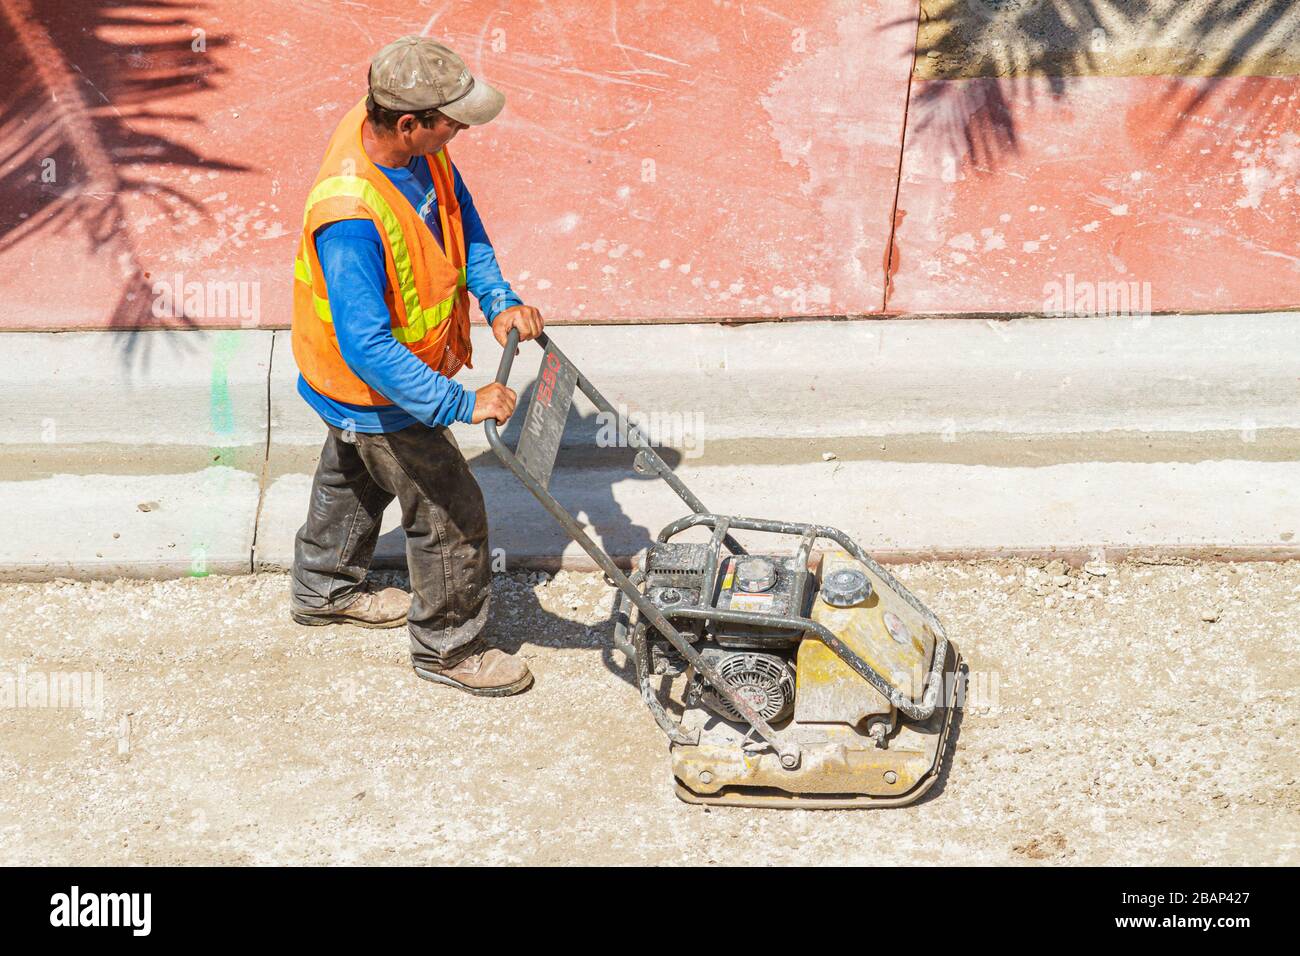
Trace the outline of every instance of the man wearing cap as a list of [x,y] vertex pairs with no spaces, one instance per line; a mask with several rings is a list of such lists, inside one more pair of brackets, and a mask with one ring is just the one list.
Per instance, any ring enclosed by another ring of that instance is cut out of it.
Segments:
[[[328,432],[314,479],[307,520],[297,534],[291,593],[292,617],[301,624],[349,623],[378,628],[408,626],[414,672],[428,680],[484,696],[505,696],[527,689],[533,678],[525,662],[484,643],[491,589],[486,516],[482,495],[449,429],[452,423],[506,422],[515,407],[515,392],[494,382],[471,393],[452,379],[459,369],[470,364],[469,293],[473,293],[501,346],[513,327],[524,341],[538,337],[544,324],[537,310],[523,304],[502,277],[492,246],[446,145],[459,131],[491,121],[504,106],[504,95],[470,74],[460,56],[432,39],[411,36],[385,46],[371,62],[368,96],[339,123],[308,198],[295,269],[292,347],[300,373],[297,390],[326,423]],[[393,588],[372,590],[365,581],[385,509],[396,498],[401,505],[412,594]]]

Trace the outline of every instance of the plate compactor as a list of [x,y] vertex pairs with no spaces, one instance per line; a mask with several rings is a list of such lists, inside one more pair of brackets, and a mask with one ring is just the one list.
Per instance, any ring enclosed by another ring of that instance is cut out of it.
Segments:
[[[542,361],[515,450],[506,446],[491,418],[485,424],[489,443],[498,456],[619,589],[613,642],[629,658],[644,702],[669,740],[677,796],[690,803],[767,807],[834,808],[902,806],[918,799],[938,778],[957,700],[959,656],[934,614],[842,531],[825,526],[715,514],[690,492],[635,426],[626,422],[550,339],[541,335]],[[692,511],[663,529],[626,575],[547,489],[576,388],[601,412],[615,418],[629,447],[636,448],[635,471],[662,478]],[[653,687],[654,678],[684,676],[687,684],[680,718],[671,714]],[[732,536],[741,531],[785,537],[786,553],[746,551]],[[518,333],[512,330],[495,380],[506,385],[516,352]],[[709,540],[690,543],[673,539],[695,527]]]

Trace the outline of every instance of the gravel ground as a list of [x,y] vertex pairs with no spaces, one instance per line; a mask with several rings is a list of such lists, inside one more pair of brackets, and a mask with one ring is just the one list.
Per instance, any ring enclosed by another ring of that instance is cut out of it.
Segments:
[[[65,582],[0,586],[0,862],[45,864],[494,863],[689,863],[1300,864],[1296,753],[1300,563],[1145,565],[1069,569],[1058,563],[979,562],[903,566],[897,573],[938,611],[977,679],[981,697],[963,710],[946,780],[922,803],[903,809],[837,812],[712,809],[684,805],[671,794],[666,746],[608,644],[611,591],[592,574],[497,576],[498,642],[525,655],[538,679],[521,698],[482,701],[418,681],[409,670],[404,631],[298,627],[288,619],[284,575],[89,584]],[[102,714],[35,706],[36,692],[57,672],[88,672],[102,680]]]

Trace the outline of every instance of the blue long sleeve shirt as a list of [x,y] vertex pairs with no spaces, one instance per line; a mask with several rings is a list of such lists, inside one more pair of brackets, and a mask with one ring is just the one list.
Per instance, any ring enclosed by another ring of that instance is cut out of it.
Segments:
[[[382,243],[375,225],[370,220],[341,220],[322,227],[315,234],[316,249],[329,294],[334,327],[344,361],[365,383],[395,404],[388,406],[361,406],[337,401],[314,390],[300,374],[297,391],[325,421],[336,427],[366,433],[397,431],[418,421],[430,426],[472,421],[475,393],[430,368],[392,335],[391,322],[384,295],[388,285]],[[522,302],[503,278],[492,245],[458,170],[453,165],[454,189],[459,203],[466,246],[467,284],[489,323],[502,311]],[[425,156],[417,156],[404,168],[378,166],[419,213],[441,246],[443,238],[431,173]]]

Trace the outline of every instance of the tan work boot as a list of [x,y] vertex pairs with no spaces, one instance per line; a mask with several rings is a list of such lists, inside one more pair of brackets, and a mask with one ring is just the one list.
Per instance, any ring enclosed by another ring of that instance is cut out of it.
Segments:
[[292,618],[299,624],[314,626],[341,623],[350,623],[361,627],[378,629],[399,627],[406,624],[411,601],[410,594],[398,588],[390,587],[376,591],[366,590],[349,606],[336,610],[313,610],[292,608]]
[[431,664],[414,664],[415,673],[423,679],[451,686],[477,696],[498,697],[513,695],[527,689],[533,682],[533,675],[524,661],[495,648],[471,655],[451,667],[441,667]]

